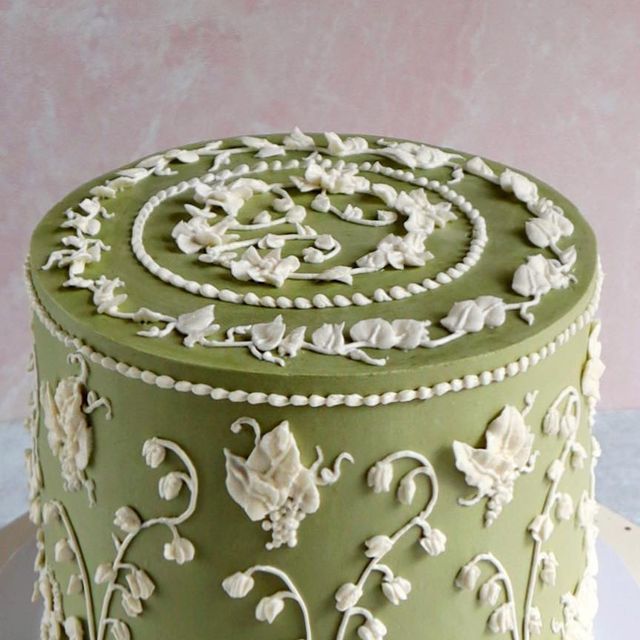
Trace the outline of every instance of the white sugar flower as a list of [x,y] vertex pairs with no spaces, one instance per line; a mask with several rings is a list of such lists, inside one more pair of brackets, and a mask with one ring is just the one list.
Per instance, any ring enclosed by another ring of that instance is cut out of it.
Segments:
[[120,620],[115,619],[110,622],[111,625],[110,629],[113,640],[131,640],[131,636],[129,628],[126,624]]
[[517,199],[528,204],[538,200],[538,189],[536,184],[521,174],[506,168],[500,175],[500,185],[503,190],[509,192],[513,192]]
[[474,300],[466,300],[454,303],[447,316],[439,322],[451,332],[479,332],[486,326],[492,328],[500,326],[505,322],[506,316],[505,302],[501,299],[493,296],[482,296]]
[[534,518],[528,528],[533,539],[538,542],[546,542],[552,535],[554,528],[554,522],[548,514],[540,514]]
[[432,169],[448,165],[455,158],[461,158],[459,154],[447,152],[441,149],[418,143],[412,142],[394,142],[378,141],[387,145],[385,149],[378,151],[379,154],[389,157],[411,168]]
[[532,256],[528,256],[526,263],[518,267],[513,277],[512,287],[515,292],[526,297],[544,295],[552,289],[560,289],[568,287],[572,277],[567,275],[561,263],[557,260],[546,258],[540,254]]
[[407,599],[411,591],[412,585],[408,580],[399,576],[389,580],[384,580],[382,583],[382,590],[386,598],[394,605],[398,605]]
[[255,616],[258,621],[265,622],[271,624],[284,608],[284,600],[282,596],[278,594],[274,594],[274,595],[262,598],[256,607]]
[[132,617],[136,617],[141,614],[143,609],[141,601],[126,590],[121,590],[121,603],[124,610],[127,616]]
[[552,552],[543,552],[541,555],[541,564],[539,576],[542,583],[549,586],[554,586],[556,583],[558,562],[554,553]]
[[208,336],[216,331],[221,327],[215,321],[215,305],[208,305],[193,312],[182,314],[176,319],[176,329],[185,336],[183,342],[185,346],[192,347],[196,344],[205,342]]
[[490,579],[481,586],[478,596],[480,601],[484,604],[494,607],[497,603],[498,599],[502,593],[502,589],[497,580],[492,580]]
[[83,628],[82,624],[79,618],[73,616],[66,618],[63,625],[65,634],[69,640],[83,640],[84,635]]
[[396,269],[403,269],[407,266],[424,266],[427,260],[433,258],[432,254],[423,247],[426,237],[425,233],[410,232],[403,237],[392,234],[388,235],[379,242],[375,251],[368,253],[357,260],[356,264],[360,267],[375,270],[381,269],[388,265]]
[[327,152],[332,155],[340,156],[367,152],[368,144],[367,140],[361,137],[351,137],[343,140],[339,135],[333,132],[328,132],[324,134],[327,142]]
[[346,611],[357,604],[363,594],[362,589],[353,583],[344,583],[338,590],[335,595],[336,605],[336,609],[341,612]]
[[142,524],[139,516],[133,509],[127,506],[122,506],[115,512],[114,525],[118,527],[126,533],[133,534],[138,532]]
[[380,558],[390,551],[393,546],[393,543],[390,537],[385,535],[377,535],[365,541],[366,550],[365,555],[370,558]]
[[179,494],[183,484],[183,481],[178,472],[170,472],[170,473],[160,478],[158,489],[160,497],[166,500],[171,500],[176,498]]
[[253,589],[255,582],[252,576],[246,573],[240,572],[236,572],[223,580],[222,585],[225,592],[232,598],[243,598]]
[[481,570],[476,563],[471,564],[467,564],[460,569],[455,580],[455,585],[457,588],[472,591],[476,586],[481,574]]
[[54,549],[54,558],[56,562],[61,563],[66,562],[70,562],[74,559],[75,555],[69,544],[68,540],[66,538],[62,538],[56,542]]
[[384,461],[378,461],[369,471],[367,477],[368,486],[376,493],[388,492],[393,478],[393,468],[391,463]]
[[133,597],[138,599],[145,600],[149,598],[153,593],[155,589],[155,585],[146,572],[140,569],[133,569],[127,574],[126,579],[130,591]]
[[300,263],[296,256],[282,257],[280,248],[274,249],[262,257],[252,245],[243,255],[240,259],[233,260],[229,263],[233,277],[239,280],[246,281],[252,280],[256,282],[267,283],[280,288],[289,276],[300,268]]
[[227,232],[235,223],[235,219],[230,216],[224,218],[216,224],[212,225],[203,217],[194,217],[187,221],[181,221],[176,224],[172,231],[172,236],[176,241],[178,247],[184,254],[194,254],[204,248],[211,247],[218,247],[238,240],[239,236],[236,234],[227,234]]
[[437,556],[445,551],[447,538],[445,534],[438,529],[433,528],[429,528],[429,530],[425,531],[423,536],[420,540],[420,544],[429,556]]
[[570,494],[566,493],[558,493],[556,500],[556,514],[559,520],[566,521],[570,519],[573,515],[574,511],[574,507],[573,500]]
[[369,181],[365,178],[358,175],[358,166],[353,164],[346,164],[342,161],[337,161],[333,167],[328,169],[315,162],[310,163],[305,170],[304,179],[297,176],[290,176],[291,180],[300,191],[305,192],[319,189],[331,193],[338,193],[351,195],[357,192],[366,191],[369,187]]
[[491,615],[488,622],[488,628],[493,633],[500,634],[507,633],[513,630],[515,627],[516,622],[512,603],[508,602],[499,606]]
[[144,442],[142,454],[144,456],[146,464],[152,468],[157,468],[164,460],[166,456],[166,450],[164,446],[158,442],[157,438],[152,438]]
[[111,565],[107,563],[104,563],[97,566],[93,581],[97,584],[101,584],[115,580],[117,574]]
[[541,613],[538,607],[532,606],[529,610],[527,620],[527,625],[529,632],[533,635],[542,635],[543,625]]
[[175,536],[171,542],[164,545],[163,551],[163,555],[166,560],[174,561],[180,565],[192,561],[195,555],[195,549],[192,543],[188,539],[177,536]]
[[363,625],[358,628],[358,636],[363,640],[382,640],[387,634],[387,628],[380,620],[374,617],[368,617]]

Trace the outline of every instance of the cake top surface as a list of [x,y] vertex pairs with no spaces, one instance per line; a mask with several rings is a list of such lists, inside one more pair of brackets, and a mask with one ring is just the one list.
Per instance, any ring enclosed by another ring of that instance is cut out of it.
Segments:
[[55,206],[34,231],[29,264],[36,297],[55,321],[88,343],[145,366],[162,358],[172,376],[184,365],[242,380],[248,373],[274,381],[348,377],[363,384],[394,372],[398,383],[437,368],[456,370],[460,363],[498,353],[517,357],[575,319],[592,297],[598,268],[594,237],[586,222],[571,203],[544,183],[502,165],[465,154],[420,143],[358,135],[305,134],[296,129],[288,135],[250,136],[196,144],[150,156],[80,187]]

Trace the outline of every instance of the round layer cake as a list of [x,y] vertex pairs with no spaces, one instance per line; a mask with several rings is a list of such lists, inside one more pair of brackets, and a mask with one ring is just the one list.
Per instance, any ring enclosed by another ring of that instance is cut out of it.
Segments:
[[593,468],[599,451],[590,433],[602,366],[595,313],[602,280],[593,233],[574,206],[547,184],[494,162],[421,143],[368,136],[303,133],[298,128],[289,134],[234,138],[190,145],[148,157],[84,185],[53,207],[34,232],[27,277],[33,307],[37,384],[29,427],[34,445],[27,453],[33,521],[38,525],[37,590],[44,600],[43,638],[229,640],[388,638],[480,638],[502,633],[514,638],[590,638],[597,601],[595,587]]

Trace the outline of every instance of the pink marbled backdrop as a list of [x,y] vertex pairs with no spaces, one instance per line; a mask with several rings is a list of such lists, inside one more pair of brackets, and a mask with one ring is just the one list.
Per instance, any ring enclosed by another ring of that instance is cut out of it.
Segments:
[[0,0],[0,203],[0,327],[0,420],[23,414],[26,379],[23,373],[30,342],[21,267],[32,227],[49,206],[77,184],[140,155],[188,141],[245,133],[288,130],[295,124],[306,130],[358,131],[420,139],[473,151],[526,169],[548,181],[579,203],[598,233],[608,279],[602,310],[608,371],[605,381],[604,405],[609,408],[640,407],[640,284],[640,4],[634,1],[480,0],[431,1],[297,0],[164,0],[77,1],[67,0]]

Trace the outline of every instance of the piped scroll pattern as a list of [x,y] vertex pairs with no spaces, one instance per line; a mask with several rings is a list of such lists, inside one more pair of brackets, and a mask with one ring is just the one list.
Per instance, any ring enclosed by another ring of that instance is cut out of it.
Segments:
[[[262,138],[244,137],[239,147],[223,149],[218,141],[193,150],[176,149],[144,160],[91,190],[90,197],[66,212],[62,227],[73,232],[62,240],[64,247],[51,253],[43,268],[62,267],[69,272],[65,286],[90,291],[97,312],[145,325],[138,334],[154,339],[177,333],[187,347],[245,348],[255,358],[282,366],[303,351],[343,357],[382,367],[387,359],[370,356],[365,350],[436,348],[471,333],[503,325],[508,311],[517,311],[529,324],[535,320],[531,311],[550,290],[567,288],[575,279],[573,272],[577,257],[575,247],[562,249],[557,242],[573,234],[573,225],[558,205],[539,195],[536,183],[508,168],[498,175],[478,157],[457,165],[457,155],[425,145],[378,140],[375,145],[360,137],[342,138],[333,133],[325,134],[325,147],[296,129],[279,144]],[[219,337],[214,304],[177,316],[143,307],[129,312],[119,308],[128,301],[122,280],[105,276],[87,277],[85,267],[98,263],[109,248],[98,236],[104,224],[112,215],[104,205],[119,192],[155,175],[171,175],[174,163],[191,164],[206,156],[214,157],[211,169],[202,177],[170,187],[150,198],[133,225],[132,248],[143,265],[161,279],[199,295],[229,302],[281,308],[319,308],[390,301],[430,291],[463,275],[477,262],[488,240],[483,218],[464,197],[437,181],[415,176],[411,170],[451,167],[457,183],[468,173],[482,177],[520,200],[534,218],[526,222],[525,235],[533,245],[554,254],[552,259],[540,253],[529,257],[513,274],[512,290],[527,300],[511,302],[490,294],[456,302],[445,317],[436,320],[448,333],[433,337],[428,333],[432,320],[368,318],[349,328],[341,324],[325,324],[307,334],[307,326],[287,327],[281,316],[261,324],[227,327],[224,338]],[[174,239],[185,253],[205,252],[199,257],[229,269],[236,278],[279,287],[290,276],[351,283],[354,272],[417,266],[428,258],[423,242],[435,226],[444,226],[454,215],[451,203],[468,216],[474,230],[469,252],[462,262],[431,280],[375,293],[372,298],[356,293],[352,298],[339,294],[333,300],[321,294],[309,299],[238,294],[183,279],[157,264],[142,248],[142,232],[145,221],[160,201],[193,188],[202,206],[189,205],[191,220],[174,227]],[[360,258],[356,267],[336,267],[317,274],[299,273],[300,259],[291,255],[283,257],[281,249],[288,240],[313,239],[314,245],[303,250],[303,261],[319,263],[340,249],[338,240],[304,227],[304,211],[280,185],[270,185],[255,177],[266,170],[280,170],[305,166],[304,176],[289,176],[299,190],[319,190],[312,208],[358,224],[389,224],[393,217],[404,214],[406,237],[388,235],[374,251]],[[376,220],[365,220],[355,208],[340,210],[331,204],[330,194],[369,191],[385,203]],[[275,218],[266,210],[248,225],[239,224],[236,214],[251,195],[275,189],[274,209],[283,215]],[[259,240],[241,241],[233,231],[244,231],[243,227],[268,229],[285,223],[296,228],[291,238],[268,233]],[[418,188],[400,193],[385,183],[374,183],[359,174],[360,170],[392,176]],[[396,170],[376,162],[346,163],[342,158],[365,153],[391,159],[410,170]],[[231,169],[224,168],[234,154],[254,152],[259,161],[254,167],[244,164]],[[284,156],[291,151],[311,152],[305,160],[292,159],[289,164],[264,158]],[[433,189],[448,202],[435,205],[429,202],[424,188]],[[259,254],[260,243],[269,253]]]
[[265,545],[268,550],[277,549],[283,546],[296,547],[298,540],[298,531],[301,523],[307,516],[316,512],[320,506],[320,494],[318,488],[334,485],[341,477],[341,464],[345,461],[353,463],[353,458],[349,453],[343,452],[337,456],[332,466],[321,468],[324,460],[322,449],[317,445],[315,462],[308,468],[301,462],[301,455],[295,438],[290,430],[288,421],[283,421],[266,434],[262,434],[260,424],[251,417],[242,417],[233,422],[230,428],[236,435],[246,426],[254,433],[254,447],[249,456],[244,458],[225,449],[226,469],[226,488],[232,499],[243,509],[251,521],[262,522],[262,528],[271,533],[271,541]]
[[64,490],[73,492],[82,489],[86,490],[90,506],[95,506],[95,483],[87,474],[93,450],[93,429],[86,418],[99,408],[104,409],[106,419],[110,420],[112,416],[111,405],[107,399],[88,387],[88,366],[86,360],[79,352],[69,354],[67,359],[70,364],[78,365],[81,371],[78,375],[65,377],[58,382],[54,394],[48,381],[40,387],[40,400],[43,412],[44,424],[47,430],[47,441],[52,454],[57,458],[60,464]]
[[[588,454],[577,438],[582,421],[582,397],[575,387],[567,387],[561,392],[548,409],[542,421],[542,432],[545,437],[561,439],[563,443],[559,454],[546,469],[545,478],[549,485],[541,513],[534,518],[528,528],[533,545],[531,567],[527,582],[522,614],[519,618],[513,586],[506,569],[492,552],[478,554],[462,567],[454,583],[460,589],[477,591],[479,600],[493,609],[486,625],[491,633],[509,633],[514,640],[527,640],[542,633],[547,627],[564,638],[591,638],[594,611],[596,571],[595,540],[597,533],[594,523],[595,505],[593,498],[594,469],[598,454],[596,446],[592,451],[591,492],[584,492],[577,507],[572,496],[559,490],[561,482],[568,470],[582,470]],[[574,594],[566,594],[562,599],[564,620],[544,620],[540,610],[534,603],[537,586],[555,586],[559,562],[554,553],[543,549],[559,525],[575,518],[580,527],[584,529],[587,563],[585,573]],[[482,576],[482,567],[489,565],[495,572],[476,589]],[[577,632],[581,624],[582,635],[570,635]]]
[[[416,493],[416,478],[426,476],[429,486],[429,497],[425,507],[413,518],[391,535],[382,534],[371,537],[364,544],[367,563],[356,582],[343,584],[335,594],[336,608],[341,617],[335,640],[344,640],[351,620],[357,617],[363,619],[357,627],[359,636],[368,640],[382,640],[387,634],[387,627],[371,610],[358,605],[369,578],[377,573],[381,575],[381,591],[390,603],[397,605],[408,598],[411,591],[411,583],[405,578],[394,573],[390,566],[383,562],[386,555],[415,527],[420,531],[419,545],[428,556],[438,556],[446,550],[446,535],[438,529],[432,527],[428,521],[438,500],[438,481],[430,461],[418,452],[406,450],[393,453],[376,462],[368,471],[367,484],[376,493],[389,492],[393,483],[394,463],[407,460],[418,464],[401,478],[396,493],[398,500],[407,506],[412,503]],[[254,574],[261,573],[275,575],[286,585],[287,589],[262,598],[256,607],[255,616],[258,621],[271,624],[283,610],[287,599],[295,600],[302,614],[306,640],[312,640],[312,626],[304,599],[289,576],[275,566],[255,565],[243,571],[234,573],[223,580],[222,587],[229,597],[237,599],[246,597],[255,585]]]

